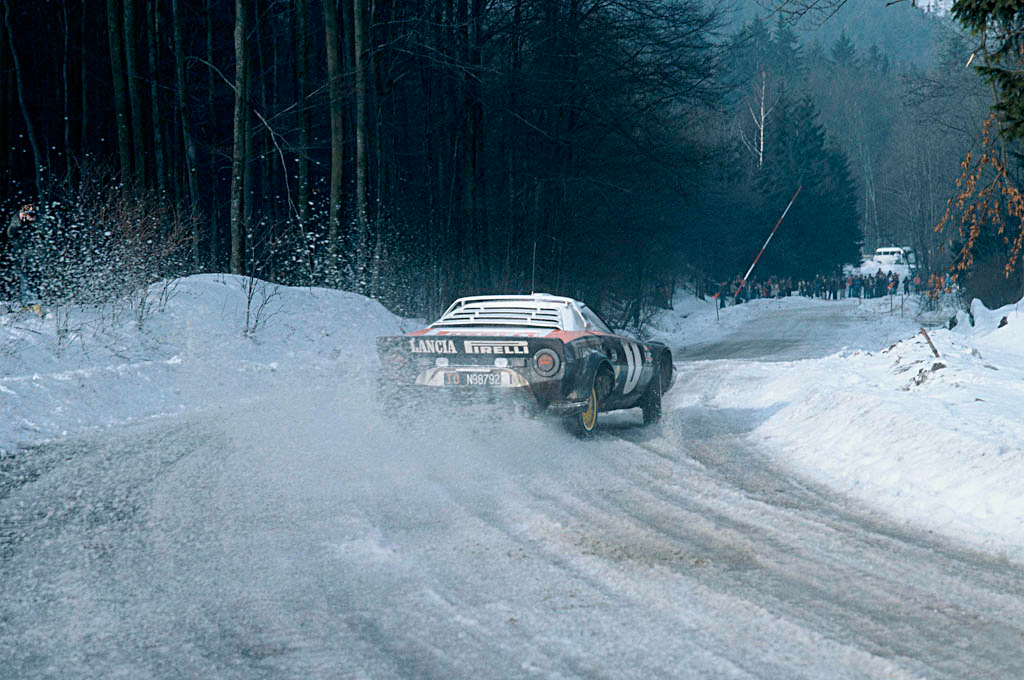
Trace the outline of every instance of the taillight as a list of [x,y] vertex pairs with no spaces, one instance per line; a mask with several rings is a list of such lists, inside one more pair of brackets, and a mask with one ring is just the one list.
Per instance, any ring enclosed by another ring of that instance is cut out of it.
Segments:
[[542,349],[535,354],[533,358],[534,369],[536,373],[544,377],[550,377],[556,374],[559,370],[561,361],[558,355],[553,351],[549,349]]

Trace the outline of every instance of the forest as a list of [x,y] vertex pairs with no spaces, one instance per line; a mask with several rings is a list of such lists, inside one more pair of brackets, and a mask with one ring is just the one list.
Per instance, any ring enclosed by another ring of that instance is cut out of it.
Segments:
[[930,272],[956,268],[964,283],[992,303],[1021,297],[1024,282],[1009,234],[1018,219],[990,220],[982,198],[961,193],[979,149],[1009,144],[1004,180],[1015,186],[1022,156],[1017,142],[991,133],[992,84],[969,63],[978,41],[947,14],[882,3],[857,32],[808,30],[765,2],[714,3],[697,0],[233,0],[0,0],[0,175],[4,224],[26,201],[40,205],[41,262],[52,296],[89,301],[166,277],[199,272],[228,272],[291,285],[331,286],[368,295],[404,314],[431,315],[460,294],[543,291],[579,297],[599,309],[623,303],[636,314],[665,302],[666,292],[686,281],[703,294],[744,272],[795,191],[801,191],[756,273],[799,278],[836,272],[880,245],[913,246]]

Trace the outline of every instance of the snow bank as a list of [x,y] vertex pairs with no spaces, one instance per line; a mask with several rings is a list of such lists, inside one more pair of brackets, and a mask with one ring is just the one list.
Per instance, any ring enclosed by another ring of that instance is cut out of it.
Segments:
[[[937,358],[914,319],[899,320],[879,309],[878,318],[887,320],[903,339],[876,349],[846,349],[824,358],[751,366],[736,361],[712,404],[719,408],[758,408],[771,415],[749,436],[760,441],[800,474],[821,482],[895,518],[905,520],[1018,561],[1024,561],[1024,497],[1019,488],[1024,475],[1024,327],[1017,304],[991,311],[976,301],[972,305],[975,326],[960,322],[952,331],[942,327],[927,331],[939,354]],[[750,308],[743,323],[764,326],[771,324],[771,310]],[[854,348],[869,334],[867,325],[851,327],[849,341]]]
[[171,413],[212,410],[218,406],[252,399],[276,385],[364,379],[375,370],[375,336],[401,332],[401,321],[376,302],[352,293],[316,288],[290,288],[228,275],[199,275],[150,286],[139,326],[141,296],[101,307],[51,308],[43,319],[31,313],[0,315],[0,448]]

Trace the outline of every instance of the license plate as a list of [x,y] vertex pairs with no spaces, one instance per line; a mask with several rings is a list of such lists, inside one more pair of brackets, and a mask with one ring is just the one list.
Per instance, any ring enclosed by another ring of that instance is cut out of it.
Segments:
[[494,372],[463,372],[449,371],[444,373],[444,385],[449,386],[497,386],[501,384],[501,377],[500,373]]

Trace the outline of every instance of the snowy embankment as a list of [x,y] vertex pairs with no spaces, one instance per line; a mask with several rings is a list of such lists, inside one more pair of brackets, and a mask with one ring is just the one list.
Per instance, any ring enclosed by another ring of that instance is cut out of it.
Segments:
[[[1024,495],[1020,492],[1024,471],[1024,354],[1019,340],[1024,327],[1012,310],[1007,313],[1015,319],[1003,328],[994,330],[992,325],[969,335],[939,329],[930,334],[939,358],[920,334],[877,352],[855,352],[847,356],[805,362],[779,374],[756,399],[760,404],[778,399],[786,405],[760,431],[775,442],[792,462],[843,492],[861,499],[897,517],[908,519],[944,533],[966,537],[995,551],[1024,561]],[[1016,351],[1010,336],[1017,332]]]
[[[912,314],[891,314],[889,300],[825,302],[799,298],[753,302],[716,313],[713,305],[688,298],[656,320],[651,333],[675,347],[712,342],[727,335],[764,333],[786,320],[787,309],[830,304],[841,316],[825,352],[808,351],[807,358],[792,361],[718,360],[722,380],[703,406],[720,409],[756,409],[765,416],[749,436],[796,474],[822,482],[894,518],[961,539],[1016,561],[1024,561],[1024,498],[1018,489],[1024,472],[1024,323],[1014,307],[991,312],[975,304],[973,328],[964,316],[955,330],[929,330],[940,357],[935,357]],[[0,315],[0,450],[161,415],[244,407],[251,402],[287,389],[343,390],[354,381],[369,381],[375,371],[374,342],[377,335],[400,333],[413,327],[366,298],[338,291],[257,285],[249,309],[249,327],[259,309],[257,331],[246,334],[247,280],[229,275],[203,275],[153,287],[140,331],[136,304],[52,310],[44,320],[29,314]],[[667,394],[666,409],[689,409],[697,397],[679,388]]]
[[101,306],[51,309],[44,320],[30,313],[0,315],[0,450],[21,444],[173,413],[202,412],[236,406],[286,388],[305,385],[316,387],[361,380],[374,370],[375,336],[401,332],[401,321],[373,300],[350,293],[321,289],[279,287],[256,281],[250,292],[247,278],[227,275],[200,275],[151,287],[139,330],[138,299]]
[[[864,301],[816,302],[795,298],[779,301],[762,301],[723,310],[718,322],[713,307],[690,314],[698,331],[691,343],[738,331],[756,334],[771,326],[781,307],[813,304],[845,306],[844,312],[858,322],[837,330],[836,342],[847,347],[824,357],[785,362],[728,361],[726,377],[709,406],[716,408],[758,409],[770,415],[750,434],[799,474],[827,485],[887,515],[969,543],[1016,562],[1024,562],[1024,417],[1024,303],[990,311],[977,301],[971,306],[975,324],[961,311],[955,328],[928,328],[937,358],[921,329],[923,319],[894,312],[888,298]],[[685,328],[685,322],[663,323],[675,333]],[[687,406],[687,395],[675,394],[675,407]],[[931,321],[949,320],[948,312],[935,315]]]

